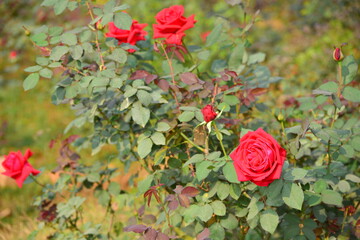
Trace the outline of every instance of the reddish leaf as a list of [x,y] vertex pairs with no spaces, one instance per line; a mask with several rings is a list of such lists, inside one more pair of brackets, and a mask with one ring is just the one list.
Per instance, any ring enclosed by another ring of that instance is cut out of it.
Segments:
[[188,197],[182,194],[179,194],[178,197],[180,205],[186,208],[190,206],[190,201]]
[[180,194],[183,189],[184,188],[180,185],[177,185],[175,189],[174,190],[175,193]]
[[188,197],[194,197],[199,194],[199,190],[194,187],[188,186],[189,187],[185,187],[181,192],[181,194],[182,194]]
[[144,214],[145,210],[145,205],[142,205],[137,211],[138,215],[141,216]]
[[266,93],[268,90],[267,88],[257,88],[250,90],[250,93],[255,96],[259,96]]
[[159,232],[158,233],[158,234],[156,238],[156,240],[169,240],[170,239],[166,234]]
[[237,78],[237,73],[233,71],[231,71],[227,69],[225,69],[224,72],[228,75],[233,78]]
[[149,228],[144,235],[144,239],[147,240],[155,240],[157,239],[157,235],[158,235],[157,231],[151,228]]
[[191,92],[204,88],[202,87],[204,86],[198,83],[196,83],[192,85],[191,85],[189,89],[190,93]]
[[168,205],[169,209],[173,211],[176,210],[179,204],[177,200],[175,199],[171,201],[170,201]]
[[148,229],[148,227],[144,225],[132,225],[128,226],[123,229],[125,232],[129,232],[142,233],[146,230]]
[[197,235],[196,240],[205,240],[209,238],[210,234],[210,230],[207,228],[205,228],[202,232]]
[[169,88],[169,84],[166,80],[162,79],[161,79],[157,81],[155,81],[155,82],[159,88],[161,88],[163,91],[168,92]]
[[198,81],[199,81],[197,77],[194,73],[188,72],[180,74],[180,77],[181,81],[188,85],[192,85],[196,83],[198,83]]
[[138,70],[136,71],[131,75],[129,79],[132,80],[140,79],[144,79],[147,84],[151,83],[154,80],[159,76],[150,73],[144,70]]
[[52,139],[51,140],[48,146],[51,150],[56,142],[56,140]]

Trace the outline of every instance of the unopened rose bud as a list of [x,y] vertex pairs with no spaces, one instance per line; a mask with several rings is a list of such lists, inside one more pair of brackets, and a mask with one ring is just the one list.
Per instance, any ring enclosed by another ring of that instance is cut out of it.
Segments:
[[101,24],[101,20],[100,20],[96,22],[95,25],[95,29],[100,30],[101,30],[105,27]]
[[201,110],[201,111],[203,115],[205,122],[209,122],[215,119],[217,115],[217,114],[214,109],[212,105],[207,105],[202,109]]
[[344,57],[343,52],[342,54],[341,48],[335,48],[335,50],[333,52],[333,59],[336,61],[342,61]]

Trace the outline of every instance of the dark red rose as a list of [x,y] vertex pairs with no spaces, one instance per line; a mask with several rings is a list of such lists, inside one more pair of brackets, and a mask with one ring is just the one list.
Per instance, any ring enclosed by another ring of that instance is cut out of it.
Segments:
[[333,59],[336,61],[342,61],[344,57],[343,52],[342,54],[341,48],[335,48],[335,50],[333,52]]
[[201,111],[203,115],[204,120],[207,122],[209,122],[215,119],[217,115],[217,114],[214,110],[213,106],[211,105],[206,105],[205,107],[201,109]]
[[10,152],[9,155],[5,156],[5,160],[3,161],[2,165],[6,171],[2,173],[3,175],[8,176],[16,180],[17,184],[21,188],[23,183],[30,174],[35,175],[39,174],[40,172],[32,167],[28,161],[28,160],[32,155],[31,149],[27,149],[24,156],[22,154],[20,151],[16,152]]
[[276,179],[279,179],[281,175],[282,169],[286,156],[286,152],[277,142],[273,137],[260,128],[255,131],[246,133],[240,140],[240,145],[229,155],[232,159],[239,181],[251,181],[259,186],[267,186]]
[[165,38],[166,44],[173,44],[182,45],[182,38],[186,35],[184,31],[193,27],[196,22],[193,15],[187,18],[183,16],[184,12],[184,7],[181,5],[177,5],[166,8],[160,11],[156,16],[156,22],[158,23],[153,25],[154,33],[153,39],[161,38]]
[[[127,43],[131,45],[134,45],[139,41],[145,40],[145,36],[147,35],[147,32],[142,29],[148,25],[146,24],[140,24],[135,20],[134,19],[131,27],[130,30],[124,30],[117,28],[113,22],[109,22],[109,32],[104,35],[107,37],[111,37],[117,39],[119,45],[123,43]],[[128,52],[135,52],[135,50],[133,49],[129,49]]]

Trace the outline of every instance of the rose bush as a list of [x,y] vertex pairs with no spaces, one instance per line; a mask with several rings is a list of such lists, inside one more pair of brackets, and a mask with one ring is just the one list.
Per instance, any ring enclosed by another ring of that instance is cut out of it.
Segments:
[[275,180],[280,178],[284,162],[286,158],[286,150],[281,147],[273,137],[260,128],[253,132],[251,131],[245,134],[240,140],[240,145],[229,155],[232,159],[237,175],[239,181],[251,181],[259,186],[267,186]]
[[23,184],[23,183],[29,175],[33,175],[34,176],[39,175],[40,171],[33,168],[31,164],[27,161],[32,155],[33,154],[30,149],[27,149],[24,155],[19,151],[17,152],[11,152],[7,155],[3,157],[5,157],[5,159],[2,163],[2,165],[5,170],[6,171],[1,173],[4,175],[13,178],[16,182],[19,187],[21,188]]
[[[84,28],[43,27],[32,31],[29,37],[42,51],[43,55],[36,58],[37,65],[24,69],[31,74],[24,80],[24,90],[33,89],[41,78],[52,78],[51,69],[61,72],[51,98],[54,104],[69,104],[76,113],[76,119],[67,126],[65,133],[76,127],[88,130],[79,137],[70,137],[62,141],[57,169],[52,170],[60,176],[55,184],[46,184],[34,204],[40,210],[39,219],[44,222],[32,236],[43,232],[51,239],[135,239],[139,233],[145,239],[195,238],[200,239],[314,239],[332,236],[353,237],[356,233],[356,220],[359,215],[344,206],[357,206],[356,194],[360,180],[356,175],[359,135],[359,123],[357,119],[358,89],[353,85],[357,70],[356,58],[348,56],[338,62],[338,79],[323,84],[311,94],[283,104],[264,100],[258,97],[270,93],[282,78],[272,76],[269,69],[264,65],[265,53],[255,52],[246,36],[257,20],[256,14],[250,18],[243,4],[237,5],[233,16],[209,18],[214,27],[205,42],[195,46],[197,38],[185,37],[184,31],[194,26],[194,17],[185,18],[183,6],[174,6],[160,11],[155,20],[154,34],[137,43],[137,50],[129,54],[129,44],[120,44],[118,40],[107,38],[103,28],[94,26],[100,21],[105,26],[112,23],[123,31],[130,31],[134,21],[124,10],[128,8],[126,4],[118,6],[116,1],[110,0],[104,6],[96,5],[91,1],[61,1],[45,0],[42,5],[54,7],[55,14],[84,7],[92,19]],[[84,160],[73,149],[91,148],[91,154],[97,156],[96,160]],[[96,219],[87,216],[93,195],[97,200]],[[241,23],[237,7],[241,8]]]

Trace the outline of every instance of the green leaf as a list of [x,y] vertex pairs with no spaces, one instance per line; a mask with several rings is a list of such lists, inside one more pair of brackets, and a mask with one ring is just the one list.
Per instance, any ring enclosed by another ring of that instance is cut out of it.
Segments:
[[165,148],[167,147],[163,148],[155,153],[154,160],[154,165],[158,165],[158,164],[162,163],[162,162],[165,157],[167,152],[167,148]]
[[320,193],[327,188],[327,184],[325,180],[324,179],[320,179],[316,181],[313,186],[314,187],[314,191],[317,193]]
[[150,115],[150,110],[146,108],[142,107],[140,103],[138,104],[134,103],[132,108],[131,110],[131,114],[134,121],[136,123],[143,127],[145,127],[146,123],[149,121]]
[[196,154],[192,156],[188,161],[184,163],[183,167],[185,167],[189,165],[190,164],[197,163],[205,160],[205,156],[202,154]]
[[221,224],[216,222],[209,227],[210,233],[210,237],[207,239],[216,240],[221,240],[225,239],[225,231],[221,225],[219,225]]
[[352,55],[345,57],[341,64],[342,64],[342,74],[343,80],[345,85],[350,83],[350,82],[354,80],[358,70],[358,65],[355,59]]
[[108,191],[111,195],[115,196],[119,194],[120,194],[120,185],[116,182],[112,182],[109,184]]
[[219,182],[219,184],[217,188],[217,195],[221,201],[222,200],[223,200],[227,198],[230,192],[230,188],[229,184],[223,182]]
[[41,4],[41,6],[52,6],[58,1],[56,0],[44,0]]
[[101,177],[100,178],[100,174],[96,172],[90,172],[92,173],[88,174],[87,179],[89,182],[99,182]]
[[211,171],[208,167],[211,166],[211,162],[207,161],[203,161],[203,162],[197,164],[196,167],[196,176],[199,181],[200,181],[206,178]]
[[213,209],[209,204],[205,204],[205,205],[201,207],[201,211],[199,211],[198,217],[204,222],[206,222],[211,218],[213,213]]
[[286,171],[284,175],[283,176],[284,179],[287,180],[291,181],[303,179],[306,175],[308,171],[304,169],[300,168],[293,168],[293,169]]
[[226,179],[230,182],[235,183],[239,183],[236,172],[234,166],[232,162],[227,162],[223,168],[223,173]]
[[331,82],[328,82],[324,84],[323,84],[318,88],[321,90],[328,91],[326,92],[336,93],[338,88],[338,84],[334,82],[330,81]]
[[241,190],[239,185],[237,184],[231,184],[230,190],[229,194],[233,199],[238,200],[241,195]]
[[122,64],[126,62],[127,60],[127,56],[126,52],[122,49],[118,48],[114,50],[111,55],[108,56],[108,58]]
[[62,56],[67,53],[68,53],[69,49],[67,46],[56,46],[56,47],[52,49],[50,56],[50,60],[57,61],[59,61]]
[[66,8],[68,3],[68,0],[58,0],[54,7],[54,11],[56,15],[58,15],[62,13]]
[[52,27],[50,28],[49,29],[49,36],[54,37],[54,36],[58,36],[63,32],[63,28],[61,27]]
[[188,122],[192,120],[195,116],[194,112],[190,111],[184,111],[184,112],[180,114],[178,118],[180,120],[178,121],[184,122]]
[[302,204],[304,200],[304,195],[303,191],[301,187],[294,183],[286,183],[282,191],[282,198],[286,205],[287,204],[289,207],[300,210],[302,209]]
[[344,144],[346,145],[344,145],[340,147],[340,152],[339,150],[340,154],[341,154],[345,156],[350,158],[354,157],[355,152],[352,146],[350,145]]
[[347,174],[345,177],[345,179],[351,181],[355,183],[360,183],[360,178],[358,176],[351,174]]
[[32,41],[34,41],[35,44],[41,47],[47,46],[48,44],[47,40],[47,36],[46,34],[42,32],[43,33],[39,33],[32,35],[30,36],[32,37],[30,37]]
[[126,30],[130,30],[132,23],[132,19],[127,13],[121,12],[116,12],[114,18],[114,22],[115,26],[119,28],[120,29]]
[[358,136],[354,137],[350,142],[350,144],[356,151],[360,152],[360,136]]
[[352,102],[360,102],[360,90],[350,86],[346,86],[344,89],[342,94],[345,99]]
[[322,200],[323,203],[331,205],[335,205],[339,207],[342,207],[342,202],[343,198],[342,197],[338,192],[331,190],[326,189],[321,192]]
[[150,187],[153,181],[154,177],[153,175],[148,175],[146,178],[138,183],[138,195],[140,195],[146,192]]
[[137,96],[139,100],[144,106],[148,106],[151,102],[152,104],[152,98],[151,94],[146,91],[142,90],[138,90],[137,92]]
[[210,204],[213,209],[214,214],[218,216],[225,216],[226,212],[226,207],[222,201],[217,200],[215,201]]
[[228,64],[230,70],[237,71],[239,67],[242,63],[243,62],[243,58],[245,50],[244,44],[242,43],[240,43],[233,49],[229,59]]
[[262,202],[253,201],[253,198],[251,202],[249,205],[249,212],[247,218],[249,220],[255,217],[264,207],[264,203]]
[[236,217],[233,214],[229,214],[225,219],[221,219],[220,223],[225,229],[232,230],[238,227],[239,223],[239,222]]
[[42,66],[47,66],[49,63],[49,59],[45,57],[37,57],[36,59],[36,63]]
[[72,46],[72,45],[76,45],[77,43],[77,38],[75,34],[71,33],[64,33],[63,35],[62,33],[61,39],[62,43]]
[[343,180],[341,180],[341,182],[340,180],[338,184],[337,184],[340,191],[344,193],[349,192],[351,188],[349,183],[347,181]]
[[39,73],[41,77],[48,78],[48,79],[52,78],[53,74],[53,73],[50,69],[46,68],[43,68]]
[[144,138],[146,139],[142,139],[138,144],[138,150],[137,148],[138,153],[141,158],[145,158],[151,151],[153,144],[153,143],[150,138]]
[[252,53],[249,57],[247,64],[249,65],[257,63],[260,63],[264,61],[266,56],[265,53],[259,52],[257,53],[253,54]]
[[268,209],[268,210],[263,211],[260,216],[260,223],[262,228],[271,234],[273,234],[277,227],[279,222],[279,217],[277,213],[277,212],[272,209]]
[[35,66],[31,66],[24,69],[25,72],[36,72],[42,69],[42,67],[37,65]]
[[97,197],[99,203],[104,207],[108,206],[110,199],[111,198],[109,193],[108,192],[104,190],[100,190],[95,192],[95,196]]
[[164,122],[160,122],[157,124],[156,131],[161,132],[165,132],[167,131],[171,128],[168,123]]
[[112,13],[113,11],[113,7],[114,9],[116,5],[116,1],[114,0],[109,0],[104,6],[103,11],[104,9],[104,13]]
[[207,37],[206,40],[206,45],[207,47],[211,46],[216,43],[221,35],[223,28],[222,24],[220,24],[216,26],[215,27]]
[[156,132],[151,136],[151,140],[152,140],[154,144],[159,145],[165,145],[166,141],[166,139],[162,133]]
[[23,83],[23,87],[25,91],[29,90],[35,87],[37,84],[39,80],[39,74],[37,73],[31,73],[24,81]]
[[73,46],[70,48],[70,52],[73,59],[76,60],[80,59],[82,56],[84,51],[81,45],[75,45],[77,46]]

